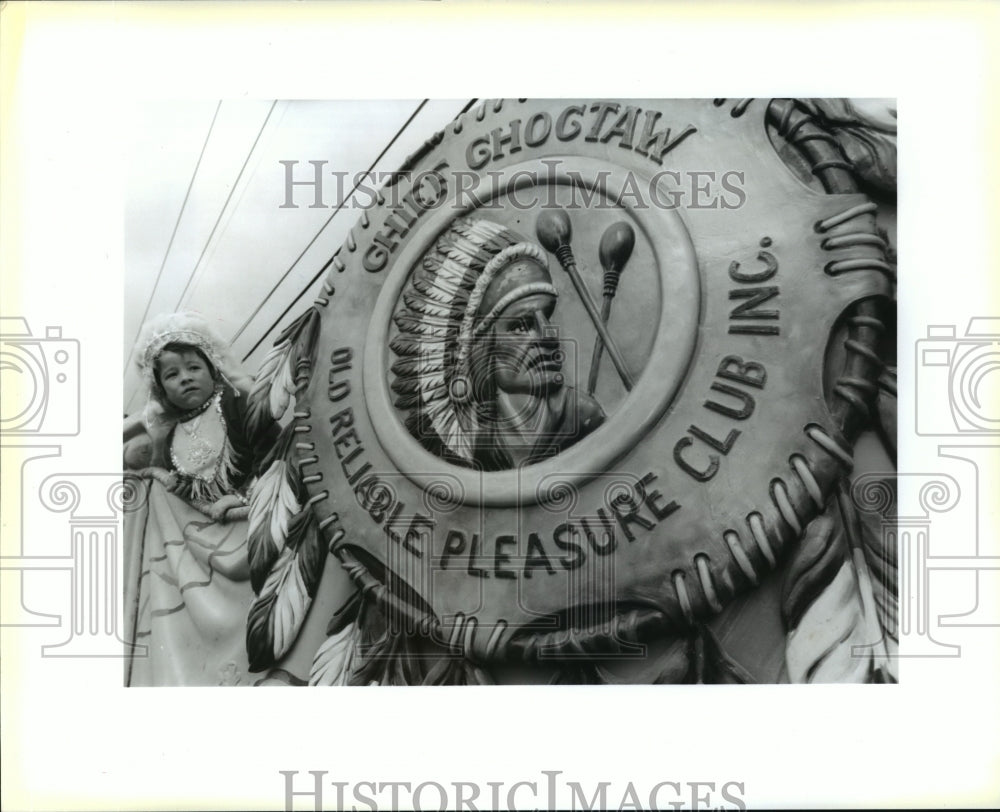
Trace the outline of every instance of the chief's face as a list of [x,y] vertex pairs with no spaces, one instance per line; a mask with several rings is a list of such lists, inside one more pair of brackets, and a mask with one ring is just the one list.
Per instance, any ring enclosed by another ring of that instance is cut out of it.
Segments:
[[541,397],[563,386],[562,357],[554,329],[549,321],[555,306],[555,297],[549,294],[534,294],[511,304],[496,321],[494,327],[495,344],[494,349],[495,378],[498,388],[511,393],[530,394]]

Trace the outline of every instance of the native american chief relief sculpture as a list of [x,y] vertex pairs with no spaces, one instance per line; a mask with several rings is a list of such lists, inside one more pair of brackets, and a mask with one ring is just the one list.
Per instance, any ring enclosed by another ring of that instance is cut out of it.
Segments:
[[485,219],[455,222],[413,274],[404,295],[404,308],[394,316],[401,334],[390,344],[399,359],[393,364],[395,405],[409,412],[406,422],[411,433],[434,453],[457,464],[488,470],[512,468],[553,456],[597,428],[605,420],[603,410],[592,397],[564,384],[562,365],[564,355],[552,320],[558,297],[543,248]]
[[[279,419],[284,424],[253,488],[248,523],[250,580],[255,594],[247,622],[248,667],[262,678],[316,684],[453,684],[504,682],[868,682],[896,680],[895,550],[856,505],[858,473],[895,470],[895,122],[888,105],[838,100],[490,100],[463,114],[411,156],[332,258],[314,304],[287,328],[264,363],[247,398],[248,433]],[[288,652],[308,650],[311,667],[288,675]]]

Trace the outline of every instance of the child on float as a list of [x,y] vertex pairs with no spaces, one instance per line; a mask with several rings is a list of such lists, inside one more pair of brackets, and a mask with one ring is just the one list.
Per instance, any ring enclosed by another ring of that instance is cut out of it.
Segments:
[[245,620],[253,595],[249,580],[246,515],[250,489],[278,435],[279,426],[269,419],[254,427],[247,419],[247,397],[251,382],[203,317],[190,313],[175,313],[153,319],[142,328],[135,355],[149,397],[142,415],[125,423],[125,465],[147,483],[135,509],[126,514],[126,618],[130,643],[148,650],[135,649],[126,669],[126,684],[171,685],[250,684],[245,647]]

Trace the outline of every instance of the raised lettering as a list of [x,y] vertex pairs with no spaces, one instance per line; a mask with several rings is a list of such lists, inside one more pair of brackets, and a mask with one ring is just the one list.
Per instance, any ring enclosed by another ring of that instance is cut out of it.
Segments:
[[545,142],[549,136],[552,126],[552,120],[548,113],[544,112],[540,112],[532,116],[528,121],[525,130],[524,140],[527,146],[531,147],[535,147],[539,146]]
[[612,102],[597,102],[590,106],[590,111],[598,114],[591,128],[584,139],[589,142],[595,142],[599,140],[600,130],[603,125],[608,114],[617,112],[620,104]]
[[440,563],[441,569],[448,569],[450,560],[452,556],[459,556],[464,552],[467,541],[464,533],[458,530],[450,530],[446,537]]
[[689,428],[689,433],[716,450],[727,456],[741,432],[735,429],[731,430],[724,441],[720,441],[711,435],[692,424]]
[[711,390],[726,394],[740,401],[743,405],[737,409],[709,400],[704,403],[705,408],[738,420],[747,419],[754,411],[755,403],[752,396],[734,387],[717,382],[712,383]]
[[532,577],[534,569],[543,568],[550,574],[554,574],[555,570],[543,547],[540,539],[537,533],[529,533],[525,563],[525,577]]
[[[639,513],[639,504],[631,494],[623,492],[616,495],[609,505],[612,512],[617,520],[629,542],[634,541],[635,537],[629,525],[634,523],[647,530],[653,529],[654,523]],[[602,515],[602,510],[598,508],[598,513]]]
[[335,366],[350,364],[353,357],[353,350],[349,347],[341,347],[333,350],[330,357],[330,363]]
[[417,512],[412,517],[402,539],[402,546],[417,557],[423,557],[423,551],[413,545],[415,540],[425,546],[429,546],[435,523],[432,518]]
[[514,579],[518,576],[515,571],[508,569],[504,569],[503,565],[509,564],[511,560],[510,553],[506,552],[505,548],[512,546],[516,547],[517,543],[517,537],[510,535],[503,535],[498,537],[495,542],[494,557],[494,573],[497,578]]
[[353,447],[360,444],[360,440],[354,428],[350,428],[334,441],[334,448],[338,459],[343,459],[344,453]]
[[696,480],[700,482],[709,481],[716,473],[719,467],[719,457],[709,453],[709,465],[703,469],[696,468],[683,457],[683,451],[695,443],[690,436],[685,435],[675,444],[673,452],[674,459],[678,466]]
[[373,243],[366,251],[362,259],[362,263],[365,270],[371,273],[379,272],[384,269],[387,263],[389,254],[382,246]]
[[350,393],[351,389],[349,380],[341,380],[343,381],[331,382],[328,388],[328,399],[332,402],[340,401]]
[[614,124],[600,139],[602,143],[606,143],[612,138],[616,136],[620,137],[619,147],[626,149],[631,149],[639,112],[639,108],[632,106],[626,106],[625,110],[618,120]]
[[753,309],[779,294],[779,288],[775,286],[766,286],[762,287],[733,289],[729,291],[729,300],[746,299],[750,300],[739,305],[730,312],[729,319],[775,320],[779,319],[779,311],[774,309],[762,310]]
[[766,370],[762,364],[752,361],[744,362],[742,358],[734,355],[724,357],[717,371],[717,376],[745,384],[753,387],[762,389],[766,382]]
[[737,282],[746,283],[756,283],[765,281],[775,275],[778,269],[778,264],[773,254],[765,251],[760,251],[757,257],[765,266],[764,270],[754,273],[747,273],[740,270],[740,263],[735,261],[730,264],[729,271],[730,278]]
[[[553,532],[553,539],[556,547],[571,554],[560,558],[560,564],[565,570],[572,570],[584,565],[586,556],[582,548],[574,539],[577,531],[571,523],[560,523]],[[571,537],[568,541],[564,538],[567,534]]]
[[466,152],[466,162],[468,167],[473,170],[477,170],[482,168],[489,162],[491,155],[489,138],[481,137],[472,141],[468,146]]
[[[614,528],[610,523],[600,507],[597,512],[604,529],[596,532],[592,530],[587,519],[582,519],[583,530],[590,547],[599,555],[606,555],[614,551],[618,545]],[[597,540],[600,533],[601,543]]]
[[475,565],[479,554],[479,534],[473,534],[470,546],[470,550],[469,559],[467,567],[467,574],[481,578],[489,578],[489,572]]
[[578,120],[569,120],[572,115],[577,119],[582,117],[585,112],[585,107],[581,105],[571,105],[563,110],[557,120],[556,127],[556,136],[558,140],[563,141],[571,140],[577,137],[582,129],[581,125]]
[[691,125],[687,125],[683,131],[672,140],[670,138],[671,132],[669,128],[659,132],[654,132],[655,125],[660,116],[660,112],[646,111],[644,129],[634,150],[640,154],[648,157],[658,164],[662,164],[663,156],[681,143],[686,138],[698,130]]
[[353,425],[353,411],[351,407],[348,407],[328,418],[331,425],[331,433],[335,439],[340,431]]
[[490,134],[491,141],[493,149],[492,158],[495,162],[504,156],[502,147],[509,144],[510,146],[508,152],[512,154],[521,150],[520,139],[520,119],[513,119],[509,125],[510,129],[505,134],[501,128],[493,129]]
[[643,502],[650,510],[659,522],[680,508],[679,504],[673,500],[665,505],[658,504],[658,500],[666,498],[657,490],[649,491],[648,486],[658,477],[651,472],[643,476],[636,486],[636,490]]

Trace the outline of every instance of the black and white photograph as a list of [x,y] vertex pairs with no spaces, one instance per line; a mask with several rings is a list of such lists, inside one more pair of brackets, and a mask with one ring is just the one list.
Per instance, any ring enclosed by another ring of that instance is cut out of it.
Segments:
[[[212,111],[194,170],[153,159],[166,138],[192,156],[198,129],[179,131],[176,108],[165,132],[144,132],[126,215],[126,288],[143,314],[127,372],[125,560],[130,685],[382,685],[895,682],[897,566],[891,505],[896,439],[895,297],[896,109],[893,99],[715,99],[692,100],[520,99],[401,102],[219,102]],[[195,265],[171,279],[190,253],[176,243],[209,223],[191,223],[218,172],[207,161],[241,156],[216,139],[251,145]],[[392,172],[365,165],[414,132],[425,140]],[[332,224],[346,219],[349,228],[337,248],[320,253]],[[183,194],[178,216],[150,218],[150,213]],[[357,165],[314,158],[356,150]],[[170,300],[183,309],[154,313]]]
[[305,3],[281,4],[0,3],[2,135],[2,472],[3,807],[9,809],[674,809],[992,807],[1000,802],[995,682],[1000,666],[1000,552],[993,495],[1000,484],[1000,318],[992,243],[997,19],[983,6],[881,15],[827,4],[681,7],[622,4]]

